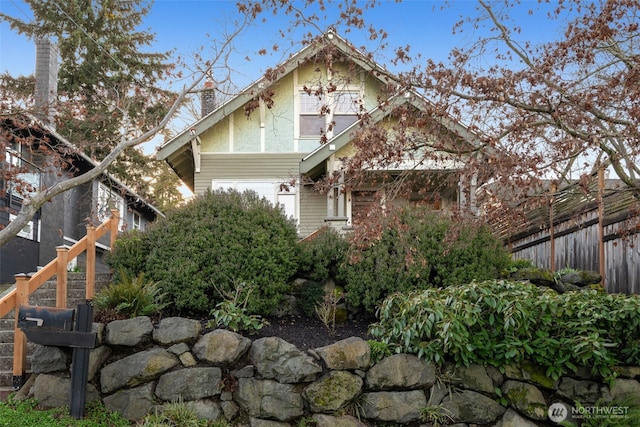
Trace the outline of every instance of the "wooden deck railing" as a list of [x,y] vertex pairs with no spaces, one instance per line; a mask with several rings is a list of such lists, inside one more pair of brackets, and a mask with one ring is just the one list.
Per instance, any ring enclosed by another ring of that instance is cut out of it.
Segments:
[[55,275],[57,283],[56,292],[56,308],[67,308],[67,266],[69,261],[86,251],[86,299],[93,299],[95,292],[96,241],[108,232],[110,233],[110,246],[112,250],[118,233],[119,217],[118,209],[112,209],[110,218],[98,227],[87,226],[87,235],[69,248],[65,246],[57,247],[57,257],[43,268],[31,276],[27,274],[19,274],[15,276],[16,283],[15,288],[0,299],[0,318],[14,309],[16,321],[14,335],[13,378],[14,388],[20,388],[24,380],[24,371],[26,364],[26,338],[23,332],[17,327],[18,309],[21,305],[29,305],[29,296],[43,284]]

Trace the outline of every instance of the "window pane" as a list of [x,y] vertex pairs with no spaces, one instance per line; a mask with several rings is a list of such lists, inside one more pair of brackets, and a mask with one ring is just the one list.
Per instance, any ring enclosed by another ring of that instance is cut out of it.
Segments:
[[334,122],[333,135],[337,135],[343,131],[347,128],[357,120],[357,116],[353,115],[334,115]]
[[358,99],[359,97],[357,92],[334,92],[335,106],[335,113],[352,114],[356,114],[358,111]]
[[324,116],[310,115],[300,115],[300,136],[318,136],[322,135],[325,129],[325,120]]
[[311,95],[305,92],[301,92],[300,95],[300,111],[302,114],[306,114],[310,113],[315,114],[319,114],[323,101],[321,96]]

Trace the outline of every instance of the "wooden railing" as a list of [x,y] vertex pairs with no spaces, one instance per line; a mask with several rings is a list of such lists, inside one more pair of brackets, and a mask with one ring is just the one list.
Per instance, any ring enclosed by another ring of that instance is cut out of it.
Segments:
[[119,218],[119,213],[118,209],[112,209],[110,218],[98,227],[87,226],[87,235],[69,248],[62,246],[57,248],[57,257],[43,268],[31,276],[27,274],[19,274],[15,276],[16,283],[15,288],[0,299],[0,318],[15,309],[16,324],[14,332],[14,347],[13,368],[14,388],[20,387],[24,381],[24,371],[26,364],[26,338],[23,332],[17,327],[18,309],[21,305],[29,305],[29,296],[43,284],[55,275],[57,283],[56,290],[56,308],[67,308],[67,266],[69,261],[86,252],[86,299],[91,300],[95,295],[96,241],[108,232],[110,233],[110,248],[113,249],[118,232]]

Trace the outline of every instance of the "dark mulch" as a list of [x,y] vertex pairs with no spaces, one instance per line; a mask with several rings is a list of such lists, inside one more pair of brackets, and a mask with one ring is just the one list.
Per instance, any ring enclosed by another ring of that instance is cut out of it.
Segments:
[[[244,336],[253,340],[265,337],[276,336],[294,345],[300,350],[304,351],[325,346],[350,337],[358,337],[364,340],[373,339],[367,334],[369,325],[377,320],[373,315],[360,313],[344,324],[336,325],[333,335],[329,330],[317,317],[299,316],[267,317],[269,324],[264,326],[254,334],[250,334],[246,331],[239,332]],[[122,320],[128,317],[119,315],[113,310],[102,310],[96,313],[94,321],[105,324],[115,320]],[[203,333],[212,330],[207,324],[209,319],[199,319],[203,326]],[[160,320],[159,316],[155,316],[151,318],[156,324]]]
[[336,325],[335,334],[332,335],[327,328],[318,318],[302,316],[287,316],[278,318],[268,318],[269,325],[266,325],[255,334],[246,336],[253,340],[264,337],[276,336],[294,345],[300,350],[307,350],[325,346],[350,337],[358,337],[364,340],[371,339],[367,332],[369,324],[375,322],[375,318],[370,316],[360,316],[356,318],[348,320],[344,325]]

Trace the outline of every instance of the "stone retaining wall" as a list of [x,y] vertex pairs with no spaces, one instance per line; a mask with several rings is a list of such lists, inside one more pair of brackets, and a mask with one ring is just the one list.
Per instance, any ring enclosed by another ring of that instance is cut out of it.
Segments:
[[[412,355],[395,354],[372,365],[370,346],[359,338],[349,338],[331,345],[304,352],[276,336],[254,340],[220,328],[204,334],[198,321],[182,318],[166,318],[154,326],[147,316],[95,325],[101,345],[91,351],[87,400],[101,399],[108,409],[119,412],[132,421],[141,419],[150,411],[166,402],[184,401],[204,418],[213,420],[224,418],[237,425],[258,427],[297,426],[302,417],[312,417],[316,426],[432,425],[427,421],[440,421],[440,425],[524,426],[557,425],[548,418],[568,416],[586,416],[584,411],[606,411],[609,416],[626,416],[630,399],[640,405],[640,367],[619,367],[619,377],[611,386],[581,370],[572,375],[554,381],[544,376],[544,370],[529,365],[505,367],[503,374],[497,368],[472,365],[468,367],[440,369]],[[69,374],[70,350],[53,347],[38,347],[32,358],[32,376],[19,394],[36,397],[45,408],[68,405],[70,385]],[[580,401],[585,408],[579,411],[573,401]]]

